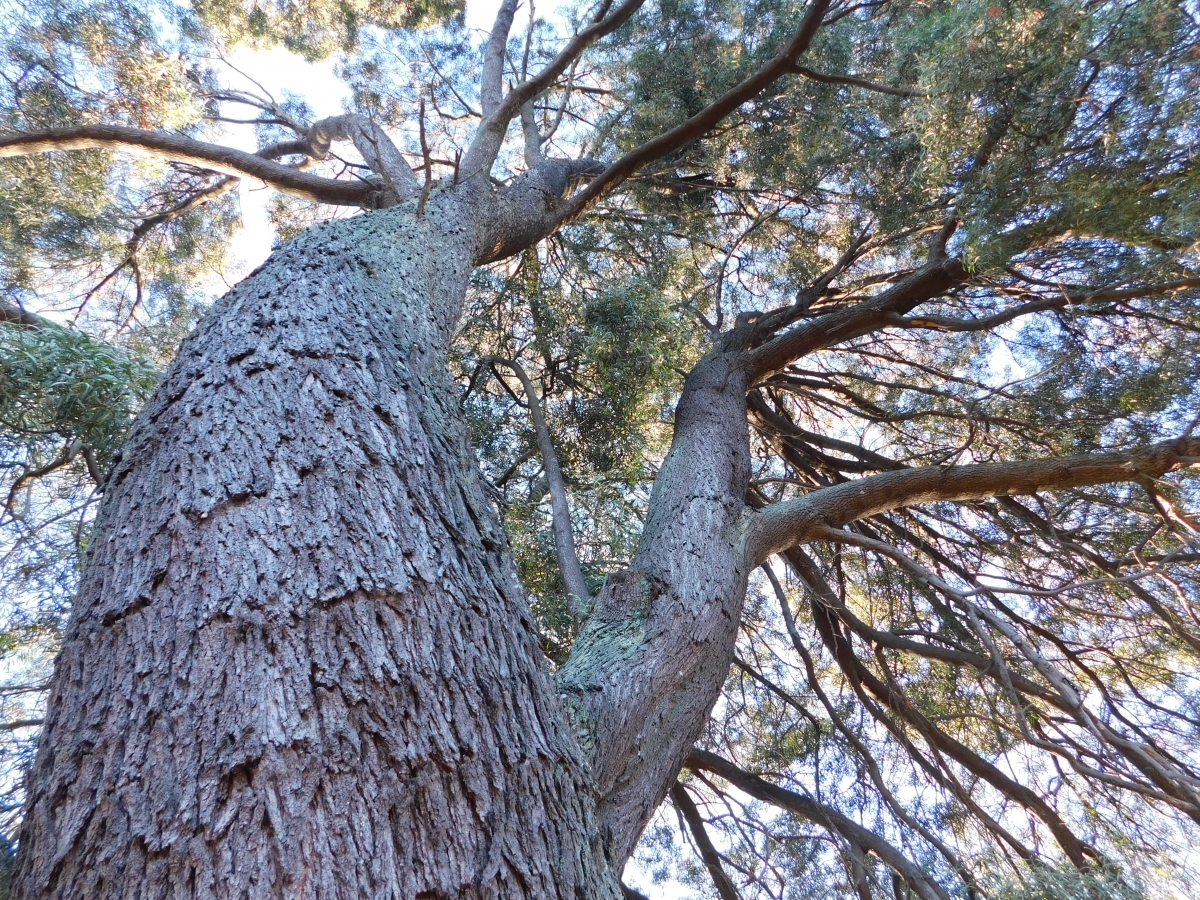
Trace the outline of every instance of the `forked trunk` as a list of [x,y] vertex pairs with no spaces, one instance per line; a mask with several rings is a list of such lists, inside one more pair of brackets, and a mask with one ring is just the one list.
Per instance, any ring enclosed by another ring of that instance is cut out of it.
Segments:
[[[655,485],[645,531],[629,570],[610,577],[564,668],[552,678],[500,527],[484,497],[445,358],[473,265],[514,240],[512,207],[491,207],[485,194],[446,192],[416,216],[412,204],[310,229],[221,301],[191,337],[139,421],[108,484],[90,558],[57,666],[44,737],[32,777],[15,883],[15,897],[478,898],[616,900],[621,868],[707,720],[731,661],[746,579],[740,534],[749,462],[741,330],[724,336],[688,379],[678,408],[673,443]],[[553,190],[517,193],[535,224]]]
[[137,425],[107,489],[82,585],[60,657],[21,839],[14,897],[273,898],[616,898],[621,892],[600,836],[593,779],[563,712],[499,526],[484,497],[444,359],[472,266],[471,229],[449,203],[421,217],[396,209],[320,226],[286,245],[256,274],[223,298],[190,338]]

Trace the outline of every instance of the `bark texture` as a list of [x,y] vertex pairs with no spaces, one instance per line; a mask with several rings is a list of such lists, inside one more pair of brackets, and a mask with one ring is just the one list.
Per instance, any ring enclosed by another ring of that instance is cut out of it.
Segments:
[[610,576],[558,679],[580,741],[589,756],[601,797],[601,822],[613,859],[624,860],[631,853],[645,823],[669,791],[695,740],[699,737],[730,667],[747,578],[738,535],[750,465],[745,407],[746,375],[734,347],[743,336],[735,331],[689,375],[676,413],[673,443],[656,480],[640,545],[628,571]]
[[599,840],[594,785],[562,712],[500,529],[481,491],[443,358],[477,251],[471,220],[448,195],[417,218],[405,206],[315,228],[288,244],[219,303],[184,345],[110,478],[91,557],[57,668],[46,729],[30,788],[14,897],[295,898],[616,898],[621,890]]

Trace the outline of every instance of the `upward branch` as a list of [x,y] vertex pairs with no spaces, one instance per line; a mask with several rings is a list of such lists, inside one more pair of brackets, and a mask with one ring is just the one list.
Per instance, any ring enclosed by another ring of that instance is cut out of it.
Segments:
[[592,44],[613,31],[626,21],[644,4],[645,0],[626,0],[610,13],[611,0],[603,0],[599,13],[590,25],[576,34],[541,72],[515,86],[507,95],[502,97],[504,47],[517,3],[505,1],[497,15],[485,54],[481,85],[483,100],[483,119],[462,161],[463,181],[474,177],[480,183],[485,182],[502,144],[508,125],[524,106],[552,85],[559,76]]
[[501,104],[503,87],[503,72],[506,44],[518,4],[518,0],[504,0],[499,9],[485,51],[481,79],[481,108],[485,121],[494,115]]
[[337,180],[309,174],[259,155],[196,140],[180,135],[112,125],[84,125],[73,128],[27,133],[10,133],[0,137],[0,158],[11,158],[48,152],[90,149],[120,150],[159,158],[237,177],[254,177],[283,191],[322,203],[371,208],[378,205],[379,187],[368,183]]
[[592,598],[580,566],[575,546],[570,512],[566,494],[565,483],[536,389],[522,366],[515,361],[493,356],[492,361],[511,369],[520,380],[528,402],[538,447],[543,459],[552,505],[552,526],[560,571],[570,596],[568,602],[571,619],[576,625],[587,615],[592,604]]
[[796,32],[784,48],[767,64],[683,123],[627,153],[614,162],[562,207],[561,220],[567,221],[581,213],[589,204],[620,183],[646,164],[661,158],[706,134],[731,113],[781,77],[793,71],[797,60],[808,48],[820,27],[832,0],[812,0]]

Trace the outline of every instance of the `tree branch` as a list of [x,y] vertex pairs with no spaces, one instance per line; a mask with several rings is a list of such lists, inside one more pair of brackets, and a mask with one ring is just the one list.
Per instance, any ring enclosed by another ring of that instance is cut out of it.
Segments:
[[522,105],[520,114],[524,140],[524,156],[527,168],[532,169],[539,165],[544,159],[541,147],[542,139],[538,131],[532,100]]
[[798,57],[806,51],[822,22],[832,0],[813,0],[797,30],[784,49],[763,67],[711,103],[698,113],[676,127],[627,153],[614,162],[565,204],[560,219],[566,221],[580,214],[588,205],[646,164],[662,157],[704,135],[727,116],[792,69]]
[[946,892],[891,844],[871,831],[861,826],[834,808],[772,784],[758,776],[747,772],[721,757],[696,747],[689,756],[685,765],[694,771],[705,771],[716,775],[747,795],[793,813],[835,833],[851,843],[874,854],[886,865],[900,876],[922,900],[951,900]]
[[336,180],[308,174],[258,155],[196,140],[180,135],[109,125],[86,125],[78,127],[30,133],[10,133],[0,137],[0,158],[10,158],[48,152],[90,149],[120,150],[159,158],[233,176],[257,178],[280,190],[322,203],[370,208],[379,206],[379,186],[366,183]]
[[495,19],[485,50],[482,68],[480,93],[482,113],[485,121],[501,107],[503,87],[503,70],[507,40],[518,5],[518,0],[503,0]]
[[[474,178],[481,184],[485,182],[501,146],[509,123],[525,103],[531,101],[552,85],[557,78],[590,45],[613,31],[630,18],[646,0],[626,0],[608,15],[612,0],[604,0],[592,24],[575,35],[552,61],[536,76],[517,85],[500,101],[498,86],[493,96],[496,100],[496,106],[490,110],[485,103],[483,110],[483,119],[463,159],[464,182]],[[504,40],[495,42],[496,29],[501,25],[502,7],[496,21],[487,51],[491,53],[492,42],[496,43],[498,57],[496,82],[502,78]],[[512,20],[511,14],[505,27],[505,37]],[[485,70],[484,78],[485,84],[490,76]]]
[[893,713],[914,728],[939,758],[935,771],[939,771],[962,801],[995,833],[1002,834],[1019,854],[1032,856],[973,801],[940,759],[942,755],[948,756],[977,778],[984,780],[1003,795],[1026,809],[1045,823],[1073,865],[1082,869],[1097,859],[1095,850],[1078,838],[1049,804],[1032,789],[1012,779],[993,764],[944,731],[920,711],[884,666],[884,678],[879,677],[859,661],[835,614],[836,598],[799,547],[792,547],[783,555],[795,572],[810,588],[810,603],[818,633],[857,695],[871,713],[901,741],[914,761],[919,757],[902,730],[867,702],[864,689],[868,691]]
[[963,282],[968,274],[959,260],[938,258],[931,261],[872,298],[842,310],[834,311],[770,338],[747,355],[747,364],[756,379],[761,379],[815,350],[831,346],[894,324],[899,315]]
[[521,382],[527,399],[538,445],[546,472],[552,504],[552,526],[560,571],[568,591],[568,609],[573,623],[578,624],[588,613],[592,605],[592,598],[580,566],[575,545],[570,512],[563,476],[544,417],[540,399],[532,382],[522,366],[516,361],[499,357],[490,357],[491,361],[504,366],[513,371]]
[[686,823],[695,841],[702,860],[709,873],[719,897],[723,900],[740,900],[739,893],[722,866],[720,857],[707,833],[703,819],[690,795],[684,785],[677,781],[672,787],[670,796]]
[[[1171,804],[1200,822],[1200,807],[1191,772],[1181,765],[1171,765],[1169,756],[1146,736],[1147,745],[1125,737],[1087,709],[1078,691],[1059,668],[1041,653],[1010,624],[988,609],[974,603],[966,592],[958,591],[898,548],[877,540],[847,531],[824,529],[823,539],[858,546],[891,559],[918,580],[951,599],[965,612],[976,634],[989,650],[994,663],[994,676],[1006,689],[1015,708],[1021,711],[1023,704],[1016,694],[1014,674],[981,620],[986,620],[989,625],[1005,637],[1052,687],[1055,693],[1054,704],[1069,714],[1098,740],[1114,747],[1160,790],[1084,766],[1075,753],[1063,753],[1063,749],[1031,733],[1025,720],[1017,717],[1024,738],[1032,744],[1064,757],[1081,774],[1148,795]],[[969,593],[991,593],[986,587]],[[1066,648],[1056,641],[1056,645],[1066,653]],[[1073,654],[1067,653],[1068,658],[1077,661]]]
[[848,75],[831,75],[815,71],[802,66],[797,65],[792,67],[791,71],[808,79],[824,83],[854,86],[872,91],[905,98],[923,96],[922,92],[912,89],[893,87],[857,77]]
[[952,332],[967,332],[991,330],[1019,317],[1043,311],[1056,310],[1087,304],[1113,303],[1158,296],[1200,286],[1200,278],[1190,278],[1136,288],[1103,290],[1077,294],[1064,293],[1057,297],[1043,298],[1020,304],[992,315],[973,319],[942,316],[919,316],[899,318],[890,323],[896,327],[907,328],[924,328]]
[[28,311],[19,306],[0,298],[0,322],[35,329],[41,329],[55,326],[55,324],[44,318]]
[[[974,774],[984,778],[1006,796],[1029,808],[1040,803],[1037,797],[1004,777],[965,747],[943,734],[907,705],[907,698],[881,682],[859,662],[847,637],[842,632],[835,612],[840,599],[801,548],[796,545],[781,555],[807,588],[816,631],[862,705],[901,745],[909,757],[939,784],[948,789],[994,835],[1001,839],[1023,860],[1032,861],[1035,857],[1032,851],[1016,838],[972,799],[970,793],[945,765],[941,754],[947,753]],[[867,688],[891,710],[908,711],[905,721],[915,726],[933,752],[934,760],[926,758],[896,721],[866,696]],[[1081,846],[1065,828],[1059,828],[1056,835],[1076,860],[1084,858]],[[797,640],[796,647],[802,657],[807,655]],[[794,642],[796,638],[794,627],[791,632]],[[1050,810],[1050,819],[1056,818]]]
[[770,566],[763,565],[762,571],[766,574],[778,601],[787,632],[795,650],[802,660],[810,689],[815,693],[833,724],[858,754],[874,785],[895,816],[936,848],[969,888],[975,888],[975,880],[957,855],[927,827],[906,810],[889,787],[873,755],[851,727],[845,723],[821,685],[812,657],[801,639],[785,591]]
[[0,731],[11,731],[29,728],[41,727],[44,723],[44,719],[28,719],[16,720],[0,724]]
[[318,159],[324,159],[333,141],[351,141],[369,168],[382,178],[393,203],[417,196],[423,191],[411,167],[380,125],[368,117],[353,112],[320,120],[310,127],[307,135],[310,146],[310,155]]
[[561,198],[573,181],[598,171],[599,163],[591,159],[568,160],[550,158],[523,174],[489,198],[482,211],[484,219],[479,230],[480,244],[476,249],[475,262],[480,265],[506,258],[531,246],[554,231],[560,220]]
[[1188,438],[1122,451],[1041,460],[954,466],[933,466],[881,473],[815,491],[803,497],[775,504],[754,514],[745,529],[745,550],[748,566],[757,566],[774,553],[814,538],[824,527],[840,527],[859,519],[904,507],[930,502],[967,500],[1138,480],[1146,475],[1156,478],[1171,471],[1200,463],[1200,438]]

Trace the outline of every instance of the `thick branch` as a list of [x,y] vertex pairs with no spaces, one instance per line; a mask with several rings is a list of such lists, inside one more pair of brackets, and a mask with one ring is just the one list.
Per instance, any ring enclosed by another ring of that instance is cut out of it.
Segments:
[[517,85],[504,102],[510,119],[517,108],[537,96],[552,85],[555,81],[571,64],[575,62],[586,48],[601,38],[613,32],[623,24],[644,4],[645,0],[626,0],[609,14],[611,0],[605,0],[590,25],[576,34],[550,63],[536,76]]
[[531,246],[554,231],[559,221],[563,194],[576,179],[593,174],[600,167],[596,161],[587,158],[578,160],[544,159],[541,164],[520,176],[502,190],[493,195],[483,207],[483,220],[480,227],[480,244],[476,251],[475,263],[481,265],[509,257]]
[[579,623],[590,610],[592,599],[577,556],[568,501],[563,476],[544,417],[540,399],[532,382],[522,366],[514,360],[495,357],[493,361],[512,370],[521,382],[527,399],[538,445],[546,473],[552,507],[552,529],[554,534],[556,554],[562,577],[569,594],[568,602],[569,612],[573,623]]
[[48,152],[90,149],[120,150],[159,158],[237,177],[255,177],[280,190],[322,203],[372,208],[378,205],[379,190],[376,185],[331,179],[308,174],[258,155],[196,140],[180,135],[109,125],[86,125],[73,128],[51,130],[33,133],[10,133],[0,138],[0,159]]
[[420,195],[422,188],[408,163],[380,125],[369,118],[360,114],[350,113],[321,120],[313,124],[308,131],[309,155],[321,160],[327,154],[331,143],[335,141],[351,141],[369,168],[381,177],[394,203]]
[[521,107],[521,119],[524,141],[524,154],[526,165],[529,169],[533,169],[541,163],[544,159],[541,147],[542,139],[538,131],[532,100]]
[[959,260],[937,258],[870,299],[856,305],[818,317],[770,339],[749,354],[747,362],[756,379],[761,379],[805,355],[889,326],[898,316],[962,283],[967,274]]
[[39,329],[53,327],[54,323],[0,298],[0,322],[16,325],[28,328]]
[[562,217],[564,221],[576,216],[593,201],[648,163],[661,158],[703,136],[742,104],[752,99],[776,80],[791,71],[798,57],[805,52],[820,27],[832,0],[813,0],[793,37],[779,54],[760,69],[680,125],[625,154],[609,166],[564,206]]
[[689,769],[714,773],[745,794],[782,809],[787,810],[837,834],[847,841],[875,855],[886,865],[900,876],[922,900],[950,900],[949,894],[891,844],[873,832],[863,827],[834,808],[772,784],[757,776],[743,770],[719,756],[697,748],[693,750],[686,763]]
[[44,719],[24,719],[7,722],[0,724],[0,731],[13,731],[28,728],[32,728],[41,727],[44,723]]
[[957,466],[933,466],[886,472],[817,490],[805,496],[768,507],[755,514],[745,530],[747,565],[757,566],[774,553],[814,538],[824,527],[840,527],[859,519],[904,507],[931,502],[969,500],[1138,480],[1145,476],[1158,477],[1173,470],[1195,465],[1200,458],[1200,438],[1187,438],[1119,452],[1100,453],[1043,460]]
[[481,77],[481,107],[485,121],[495,113],[502,101],[504,59],[507,40],[518,5],[517,0],[504,0],[498,11],[485,51]]

